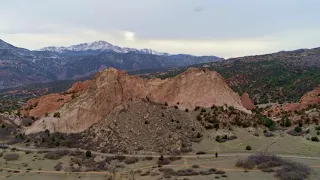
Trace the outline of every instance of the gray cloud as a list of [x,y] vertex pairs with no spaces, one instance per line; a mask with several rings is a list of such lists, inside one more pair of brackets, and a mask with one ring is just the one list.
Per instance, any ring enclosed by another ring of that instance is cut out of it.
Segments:
[[[105,40],[117,44],[125,46],[155,48],[162,51],[198,54],[215,54],[228,57],[236,55],[257,54],[292,48],[300,48],[317,46],[316,42],[320,42],[319,35],[320,24],[317,23],[320,17],[319,7],[320,1],[316,0],[303,1],[299,0],[265,0],[261,1],[253,0],[231,0],[227,1],[215,0],[151,0],[116,0],[67,0],[57,0],[53,1],[33,0],[28,1],[20,0],[3,1],[0,7],[0,38],[24,47],[34,49],[49,45],[69,45],[83,41]],[[123,37],[125,31],[135,33],[135,40],[128,41]],[[240,41],[242,45],[251,44],[246,47],[238,47]],[[314,38],[307,38],[311,34]],[[35,44],[35,38],[39,38]],[[188,47],[183,45],[188,43]],[[197,11],[202,13],[194,13]]]
[[194,10],[194,12],[200,12],[204,10],[202,7],[196,7]]

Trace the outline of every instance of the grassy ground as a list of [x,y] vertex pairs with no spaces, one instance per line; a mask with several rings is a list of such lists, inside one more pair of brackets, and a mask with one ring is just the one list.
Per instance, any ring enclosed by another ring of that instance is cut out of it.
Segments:
[[[0,160],[0,180],[18,180],[22,179],[27,180],[53,180],[57,179],[68,180],[80,179],[89,180],[106,180],[109,176],[103,172],[104,174],[67,173],[54,171],[54,165],[59,161],[67,161],[66,157],[59,160],[42,160],[43,154],[26,154],[23,152],[17,152],[21,155],[17,161],[10,161],[6,164],[2,157]],[[241,179],[252,180],[265,180],[276,179],[273,173],[264,173],[256,169],[245,172],[243,169],[235,167],[235,163],[239,157],[220,157],[216,158],[183,158],[163,167],[171,168],[175,170],[183,170],[192,168],[193,165],[199,165],[199,168],[194,169],[197,171],[205,171],[211,168],[215,168],[226,172],[227,177],[223,177],[215,174],[207,176],[192,176],[186,177],[192,180],[206,180],[220,178],[218,179],[237,180]],[[133,177],[130,172],[138,170],[143,171],[139,174],[135,174],[134,178],[138,180],[155,180],[162,177],[162,173],[159,173],[158,168],[156,163],[157,159],[155,157],[152,161],[145,160],[141,160],[137,163],[126,167],[117,176],[117,180],[128,180]],[[313,169],[312,174],[309,179],[311,180],[315,180],[319,179],[320,171],[320,164],[317,160],[307,159],[291,159],[308,165]],[[16,172],[8,170],[10,168],[18,170],[25,170],[28,168],[33,168],[28,172]],[[154,175],[142,176],[140,175],[148,171],[155,173]],[[28,167],[22,167],[22,163],[28,163]],[[36,155],[38,160],[32,161],[35,157]],[[37,172],[41,167],[41,173]],[[173,177],[170,179],[175,179],[178,177]],[[183,179],[185,177],[179,177],[179,179]]]
[[[286,131],[280,131],[274,132],[275,136],[273,137],[265,137],[261,131],[259,137],[255,136],[243,128],[234,128],[233,133],[239,138],[234,140],[223,143],[219,143],[215,141],[215,138],[217,133],[215,130],[207,131],[204,134],[203,140],[199,143],[195,143],[193,146],[193,152],[203,151],[207,153],[216,153],[214,152],[222,153],[245,152],[265,151],[266,149],[270,152],[281,154],[290,154],[304,156],[319,156],[320,152],[320,143],[311,141],[306,139],[306,137],[300,137],[292,136],[286,133]],[[252,147],[252,151],[244,150],[248,144]]]
[[[67,161],[67,157],[65,157],[59,160],[51,160],[43,158],[45,154],[39,154],[33,153],[27,154],[24,152],[20,151],[16,151],[14,152],[10,150],[6,150],[6,152],[2,153],[5,155],[9,153],[15,153],[19,154],[19,159],[15,161],[7,161],[7,162],[2,158],[0,158],[1,169],[2,168],[11,168],[25,170],[32,168],[30,169],[35,170],[53,170],[55,165],[60,161],[65,162],[63,161]],[[23,164],[28,164],[28,166],[24,166]]]
[[[204,132],[203,140],[199,143],[194,143],[192,155],[199,151],[203,151],[207,153],[229,153],[252,152],[267,150],[279,154],[288,154],[304,156],[319,156],[320,152],[320,143],[307,140],[306,137],[295,137],[281,131],[274,132],[275,137],[265,137],[261,131],[258,137],[243,128],[235,128],[231,131],[239,138],[234,140],[223,143],[219,143],[215,141],[216,134],[222,133],[215,130],[211,130]],[[77,179],[94,180],[107,179],[109,176],[106,171],[100,174],[72,173],[58,172],[54,170],[54,166],[59,162],[68,162],[70,157],[64,157],[58,160],[49,160],[43,158],[45,154],[32,153],[28,154],[20,151],[16,151],[19,155],[19,160],[6,162],[1,156],[0,158],[0,180],[18,180],[22,179],[29,180],[48,180],[61,179],[70,180]],[[273,173],[265,173],[258,170],[253,170],[246,172],[242,169],[236,168],[235,163],[239,157],[220,157],[216,158],[185,158],[173,162],[166,167],[176,170],[190,169],[194,165],[199,165],[198,171],[204,171],[210,168],[220,169],[226,171],[227,178],[217,175],[186,177],[191,180],[199,180],[216,179],[217,176],[220,179],[237,180],[241,179],[252,180],[264,180],[275,179]],[[143,172],[134,175],[135,179],[142,180],[155,180],[162,177],[162,173],[159,172],[157,165],[157,157],[152,160],[141,160],[135,164],[127,166],[118,173],[116,180],[128,180],[132,178],[132,171],[140,170]],[[320,164],[319,160],[293,159],[295,161],[301,162],[310,166],[313,170],[310,180],[317,180],[320,176]],[[10,149],[4,150],[0,148],[0,153],[6,154],[13,152]],[[154,175],[140,176],[149,170]],[[252,147],[251,151],[244,150],[247,145]],[[28,170],[30,172],[14,172],[14,170]],[[314,136],[315,132],[312,130],[308,136]],[[170,179],[175,179],[178,177],[173,177]],[[29,164],[25,167],[23,164]],[[185,177],[179,177],[180,180]]]

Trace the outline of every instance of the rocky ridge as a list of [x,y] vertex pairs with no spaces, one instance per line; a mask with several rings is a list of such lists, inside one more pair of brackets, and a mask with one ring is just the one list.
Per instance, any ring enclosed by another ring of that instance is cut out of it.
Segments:
[[250,113],[241,103],[241,99],[236,93],[231,90],[221,75],[214,71],[191,68],[176,77],[163,80],[159,79],[145,79],[135,76],[130,76],[123,71],[119,71],[113,68],[109,68],[96,74],[88,87],[75,98],[66,103],[56,111],[60,114],[60,118],[53,118],[52,114],[48,117],[43,117],[32,125],[26,132],[27,134],[40,132],[47,129],[53,132],[72,133],[76,133],[84,131],[96,123],[102,120],[111,113],[116,113],[128,109],[129,104],[136,101],[138,99],[142,99],[153,103],[166,104],[170,106],[175,106],[182,110],[195,108],[196,106],[209,107],[213,105],[220,106],[228,105],[240,110]]
[[319,87],[314,90],[307,93],[303,96],[301,98],[299,102],[297,103],[289,103],[282,105],[275,105],[269,108],[265,113],[265,114],[269,114],[267,113],[270,112],[269,115],[273,116],[277,116],[278,115],[282,112],[292,112],[302,110],[309,107],[307,106],[310,106],[316,104],[320,104],[320,87]]
[[264,111],[264,115],[271,117],[274,121],[279,122],[284,122],[289,119],[290,120],[295,123],[304,123],[308,124],[312,123],[319,124],[320,116],[320,87],[314,90],[307,93],[301,98],[299,102],[295,103],[288,103],[280,105],[274,105],[268,108]]
[[79,95],[79,93],[86,89],[92,81],[85,81],[83,82],[78,82],[74,84],[71,88],[64,93],[62,93],[58,94],[58,93],[46,95],[36,98],[31,99],[22,107],[21,114],[25,116],[35,117],[38,118],[47,115],[54,112],[72,99]]

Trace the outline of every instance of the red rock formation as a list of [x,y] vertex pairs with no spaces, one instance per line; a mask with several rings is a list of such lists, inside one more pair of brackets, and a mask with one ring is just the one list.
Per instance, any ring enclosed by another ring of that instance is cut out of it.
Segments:
[[90,85],[91,81],[87,81],[83,82],[78,82],[74,84],[73,85],[70,89],[65,92],[67,93],[45,95],[38,98],[34,98],[28,101],[25,106],[24,105],[21,111],[21,114],[26,116],[41,117],[45,115],[46,113],[50,113],[54,112],[61,107],[67,102],[71,100],[73,94],[79,93],[86,89]]
[[84,90],[88,88],[91,82],[91,81],[88,80],[83,82],[78,82],[74,83],[70,89],[66,91],[68,92],[66,93],[74,93]]
[[302,97],[298,103],[289,103],[285,104],[282,106],[276,105],[271,107],[264,112],[265,115],[277,116],[278,115],[283,111],[288,112],[305,109],[306,108],[310,105],[320,103],[320,87],[319,87],[314,90],[307,93]]
[[254,104],[250,98],[248,93],[244,93],[241,98],[241,102],[244,107],[249,110],[252,110],[256,108]]
[[36,117],[40,117],[45,115],[46,113],[50,113],[54,112],[64,104],[70,100],[71,98],[71,94],[64,95],[56,94],[48,94],[50,95],[46,95],[39,98],[35,98],[28,101],[26,105],[22,108],[21,113],[23,115]]
[[169,78],[164,80],[158,79],[145,79],[135,76],[130,76],[121,71],[111,68],[110,69],[97,73],[87,89],[75,100],[65,104],[59,111],[61,115],[60,119],[44,119],[34,124],[26,133],[42,131],[49,127],[51,131],[70,133],[80,132],[85,130],[102,119],[111,112],[116,112],[122,109],[126,109],[129,101],[130,102],[137,98],[163,104],[166,102],[171,106],[179,104],[179,108],[184,110],[185,108],[192,109],[196,106],[209,107],[213,105],[222,106],[226,104],[234,107],[243,111],[250,112],[241,105],[240,97],[229,87],[221,75],[214,71],[196,69],[192,68],[181,74],[173,78]]

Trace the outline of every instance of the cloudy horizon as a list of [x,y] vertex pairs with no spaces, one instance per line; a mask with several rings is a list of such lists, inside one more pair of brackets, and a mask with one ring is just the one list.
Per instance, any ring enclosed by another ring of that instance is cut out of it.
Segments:
[[257,2],[256,0],[229,1],[213,0],[177,0],[173,1],[165,0],[137,0],[133,1],[127,0],[93,0],[89,1],[79,0],[69,0],[65,1],[59,0],[52,1],[34,0],[27,1],[19,0],[11,0],[2,3],[0,7],[0,39],[16,46],[34,50],[49,46],[66,46],[103,40],[115,45],[140,49],[147,48],[162,52],[166,52],[174,54],[179,53],[198,55],[213,55],[227,58],[241,56],[270,53],[285,50],[291,50],[303,48],[312,48],[320,46],[320,24],[316,22],[320,17],[319,7],[320,1],[312,0],[307,1],[295,0],[284,0],[280,2],[275,0],[266,0]]

